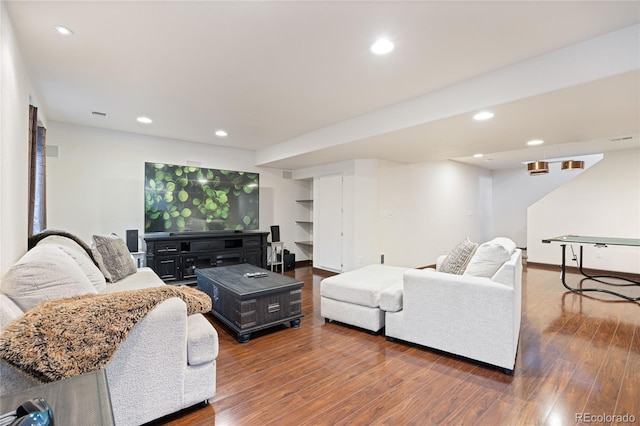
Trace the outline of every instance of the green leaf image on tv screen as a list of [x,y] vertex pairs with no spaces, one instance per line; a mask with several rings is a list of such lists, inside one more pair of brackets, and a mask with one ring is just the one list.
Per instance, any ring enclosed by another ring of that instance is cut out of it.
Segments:
[[254,173],[155,163],[145,163],[145,232],[205,231],[218,230],[257,230],[259,226],[259,173]]

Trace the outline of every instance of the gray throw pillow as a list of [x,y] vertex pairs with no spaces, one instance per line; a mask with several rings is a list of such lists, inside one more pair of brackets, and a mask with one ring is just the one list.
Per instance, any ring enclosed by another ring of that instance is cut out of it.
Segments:
[[94,247],[93,252],[97,262],[107,281],[112,282],[116,282],[124,278],[137,272],[137,267],[123,239],[114,234],[109,235],[93,235],[93,241]]
[[448,273],[461,275],[465,270],[470,260],[474,254],[479,244],[470,241],[468,237],[461,241],[454,247],[443,261],[440,267],[440,271]]

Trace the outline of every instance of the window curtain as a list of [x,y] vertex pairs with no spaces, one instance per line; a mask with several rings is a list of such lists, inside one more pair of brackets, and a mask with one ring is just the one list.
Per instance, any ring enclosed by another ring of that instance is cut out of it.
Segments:
[[37,107],[30,105],[29,116],[29,219],[28,230],[29,236],[39,233],[46,228],[46,130],[43,126],[38,126]]

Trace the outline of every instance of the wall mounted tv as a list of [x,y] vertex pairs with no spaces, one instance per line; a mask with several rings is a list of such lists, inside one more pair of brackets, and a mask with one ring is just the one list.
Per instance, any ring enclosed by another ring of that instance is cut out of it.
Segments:
[[190,231],[255,230],[259,229],[259,173],[211,169],[196,167],[154,163],[145,163],[145,232],[185,232]]

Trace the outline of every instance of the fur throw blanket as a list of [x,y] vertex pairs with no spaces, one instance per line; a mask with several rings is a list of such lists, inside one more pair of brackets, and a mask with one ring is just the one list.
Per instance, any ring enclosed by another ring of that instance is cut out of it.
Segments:
[[3,329],[0,335],[0,357],[19,367],[42,381],[49,382],[104,368],[120,345],[127,337],[132,328],[150,311],[158,304],[170,298],[179,297],[187,304],[188,314],[209,312],[212,306],[210,297],[199,289],[182,286],[178,286],[165,286],[106,294],[91,294],[44,302],[31,309]]

